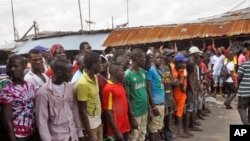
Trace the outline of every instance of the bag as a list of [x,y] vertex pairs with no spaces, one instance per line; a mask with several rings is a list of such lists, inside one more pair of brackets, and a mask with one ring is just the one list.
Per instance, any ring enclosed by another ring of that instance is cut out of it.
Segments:
[[224,81],[225,81],[230,77],[230,73],[228,72],[227,65],[229,62],[228,62],[222,66],[220,74],[220,78]]

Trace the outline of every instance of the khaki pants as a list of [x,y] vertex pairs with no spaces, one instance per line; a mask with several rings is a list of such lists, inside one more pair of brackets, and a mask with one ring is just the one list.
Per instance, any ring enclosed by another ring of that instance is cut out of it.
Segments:
[[137,121],[138,125],[138,130],[133,130],[129,135],[129,141],[144,141],[145,139],[146,132],[147,126],[148,113],[145,114],[141,116],[135,117]]
[[165,106],[163,105],[157,105],[158,111],[159,109],[160,115],[158,116],[153,116],[153,118],[149,123],[148,127],[149,133],[155,133],[162,129],[164,126],[164,122],[163,124],[164,119],[164,115],[165,111],[164,113]]
[[94,137],[98,140],[96,141],[102,141],[103,139],[103,129],[102,124],[100,125],[96,128],[95,129],[91,129],[92,132]]

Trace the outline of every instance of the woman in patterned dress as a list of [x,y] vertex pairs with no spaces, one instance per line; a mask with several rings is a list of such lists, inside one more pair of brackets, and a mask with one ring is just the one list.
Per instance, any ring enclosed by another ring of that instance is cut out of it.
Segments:
[[2,118],[1,121],[6,132],[6,136],[8,141],[27,141],[31,140],[31,135],[34,133],[35,125],[34,100],[35,96],[35,89],[33,84],[24,81],[24,77],[25,61],[23,57],[19,55],[14,55],[9,58],[7,65],[7,74],[9,75],[10,81],[4,85],[0,91],[0,96],[1,114]]

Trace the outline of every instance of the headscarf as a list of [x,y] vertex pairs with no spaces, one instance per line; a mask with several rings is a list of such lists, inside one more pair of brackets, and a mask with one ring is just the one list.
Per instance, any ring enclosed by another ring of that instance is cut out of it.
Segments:
[[65,48],[60,44],[55,44],[51,46],[49,52],[50,50],[51,57],[54,57],[56,50],[60,48]]

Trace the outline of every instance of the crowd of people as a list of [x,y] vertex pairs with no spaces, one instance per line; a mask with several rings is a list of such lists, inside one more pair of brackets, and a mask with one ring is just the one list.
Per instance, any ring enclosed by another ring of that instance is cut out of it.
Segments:
[[[238,56],[232,49],[232,43],[229,39],[229,48],[216,47],[212,39],[212,45],[206,46],[201,50],[197,46],[192,46],[186,51],[178,51],[176,44],[173,49],[162,46],[158,49],[151,48],[146,52],[139,48],[135,48],[130,51],[123,49],[118,49],[107,55],[95,53],[88,42],[81,42],[78,53],[73,62],[68,61],[64,47],[60,44],[55,44],[49,48],[37,46],[30,50],[27,59],[20,55],[8,55],[5,51],[0,51],[0,68],[1,72],[0,95],[0,138],[9,141],[30,141],[34,140],[51,141],[100,141],[105,140],[128,141],[157,141],[161,140],[172,141],[174,137],[185,138],[190,138],[194,136],[193,132],[203,132],[201,120],[205,120],[212,111],[206,107],[205,96],[210,95],[216,97],[217,94],[227,95],[224,105],[228,109],[232,109],[231,102],[238,92],[238,110],[243,124],[250,124],[250,94],[249,90],[250,64],[248,60],[250,47],[247,43]],[[221,73],[223,66],[228,72],[228,76],[222,78]]]

